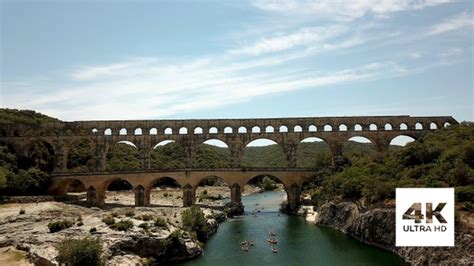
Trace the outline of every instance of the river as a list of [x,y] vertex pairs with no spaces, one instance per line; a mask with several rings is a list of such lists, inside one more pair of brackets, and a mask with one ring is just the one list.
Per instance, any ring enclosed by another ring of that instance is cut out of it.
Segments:
[[[278,206],[285,194],[284,192],[266,192],[249,196],[242,197],[246,212],[244,216],[234,219],[229,219],[220,224],[218,231],[207,242],[203,254],[198,258],[182,264],[185,265],[223,265],[227,266],[236,265],[351,265],[405,265],[402,259],[387,251],[364,244],[338,231],[332,229],[319,227],[307,222],[304,218],[290,215],[279,214]],[[268,231],[275,231],[278,242],[275,246],[279,253],[272,253],[270,244],[265,241],[269,238]],[[246,252],[242,251],[239,243],[245,240],[254,240],[256,244]],[[255,206],[260,210],[255,217],[250,213]]]

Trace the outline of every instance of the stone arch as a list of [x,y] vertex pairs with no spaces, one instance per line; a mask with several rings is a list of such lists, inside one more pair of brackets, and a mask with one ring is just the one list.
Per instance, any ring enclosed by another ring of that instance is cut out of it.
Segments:
[[303,132],[303,130],[301,126],[299,125],[295,125],[293,129],[293,132],[298,133]]
[[270,125],[268,125],[265,129],[265,133],[274,133],[274,127]]
[[408,127],[406,123],[401,123],[399,127],[399,130],[408,130]]
[[284,125],[283,125],[279,127],[279,132],[282,133],[287,133],[288,131],[288,127]]
[[377,131],[378,129],[377,125],[373,123],[369,125],[369,131]]
[[127,129],[125,128],[121,128],[119,132],[119,135],[127,135]]
[[269,177],[273,180],[282,185],[286,193],[288,188],[290,184],[285,179],[278,176],[272,173],[268,173],[262,172],[262,173],[254,175],[251,175],[245,178],[242,183],[244,185],[254,185],[260,183],[263,179],[265,177]]
[[251,132],[252,133],[261,133],[261,130],[259,126],[253,126]]
[[[117,178],[112,178],[104,182],[105,194],[105,199],[104,203],[112,204],[131,205],[135,205],[134,185],[128,180],[123,178],[115,177]],[[121,201],[119,204],[119,200]]]
[[326,140],[322,138],[316,137],[309,137],[300,141],[297,148],[296,153],[296,167],[307,168],[320,168],[332,165],[332,155],[330,147]]
[[434,122],[431,122],[430,125],[430,130],[434,130],[438,129],[438,125]]
[[143,165],[142,164],[140,153],[137,147],[133,142],[129,141],[118,141],[109,149],[106,155],[106,164],[105,166],[107,171],[113,171],[136,170],[141,169]]
[[195,127],[193,133],[196,134],[203,134],[203,128],[201,127]]
[[317,127],[315,125],[311,125],[308,127],[308,131],[311,132],[317,132]]
[[56,158],[56,152],[53,145],[47,141],[43,139],[34,139],[27,145],[26,156],[17,156],[18,161],[18,167],[26,169],[32,167],[37,167],[43,171],[48,172],[52,172],[55,167],[55,161],[59,158]]
[[343,124],[340,124],[339,127],[339,131],[347,131],[348,129],[347,125]]
[[66,181],[63,186],[64,186],[64,194],[73,193],[77,193],[86,192],[86,185],[80,179],[76,178],[71,178],[67,180]]
[[392,131],[393,129],[393,128],[392,124],[388,123],[386,123],[384,127],[384,130],[387,131]]
[[104,130],[104,135],[107,136],[111,136],[113,133],[112,129],[110,128],[108,128]]
[[417,139],[413,136],[411,136],[406,134],[402,134],[394,137],[390,140],[389,147],[391,149],[396,148],[396,146],[398,146],[402,147],[411,142],[413,142]]
[[213,126],[214,127],[210,127],[208,133],[211,134],[218,134],[218,128]]
[[418,122],[415,124],[415,130],[423,130],[423,127],[422,123]]
[[89,172],[94,171],[97,165],[96,154],[96,149],[95,144],[93,141],[84,138],[71,142],[68,146],[67,161],[66,168],[71,170],[75,172]]
[[451,126],[452,125],[448,122],[445,122],[443,125],[444,128],[450,128]]
[[364,156],[370,155],[376,152],[377,148],[376,147],[376,143],[369,137],[362,135],[356,135],[358,136],[353,136],[347,139],[347,141],[345,142],[342,150],[343,156],[352,160],[360,158]]
[[158,133],[158,129],[155,127],[151,128],[149,131],[149,135],[157,135]]
[[323,125],[325,126],[323,127],[325,132],[329,132],[333,130],[332,126],[328,124],[325,124],[327,125]]
[[216,138],[210,138],[195,147],[195,150],[192,161],[192,168],[228,168],[232,166],[232,157],[229,149],[229,145],[224,140]]
[[93,135],[97,135],[98,133],[98,129],[97,128],[93,128],[91,131]]
[[228,126],[224,128],[224,134],[232,134],[233,132],[233,131],[232,127]]
[[187,160],[186,151],[185,147],[181,143],[171,139],[165,139],[153,146],[153,149],[150,154],[150,167],[153,169],[172,169],[185,168]]
[[[288,164],[286,156],[282,146],[278,144],[278,142],[271,138],[264,138],[258,137],[256,138],[251,138],[244,143],[244,148],[242,152],[241,165],[242,167],[259,168],[276,168],[287,167]],[[263,161],[258,155],[261,151],[265,152],[271,156],[265,157]]]
[[363,131],[363,127],[359,124],[355,124],[354,127],[354,131],[357,131],[355,132],[359,131]]
[[139,127],[134,130],[134,135],[142,135],[143,133],[142,128]]
[[168,128],[165,128],[163,132],[164,132],[165,135],[172,135],[173,133],[173,129],[170,127],[166,127]]
[[242,126],[238,128],[238,133],[247,133],[247,128]]
[[181,127],[179,130],[179,134],[181,135],[185,135],[188,134],[188,129],[185,127]]
[[[146,189],[150,191],[150,197],[149,202],[150,204],[167,205],[173,206],[177,204],[173,203],[178,199],[182,199],[182,192],[181,190],[182,186],[175,178],[168,176],[161,176],[156,178],[155,178],[147,185]],[[179,207],[182,204],[178,204]]]

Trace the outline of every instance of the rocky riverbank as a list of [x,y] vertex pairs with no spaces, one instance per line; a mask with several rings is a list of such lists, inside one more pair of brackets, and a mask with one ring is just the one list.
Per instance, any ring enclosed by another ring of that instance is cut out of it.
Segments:
[[[181,212],[185,209],[178,207],[143,207],[137,208],[119,207],[104,209],[82,207],[82,206],[57,202],[44,202],[40,203],[14,204],[0,205],[0,247],[3,251],[0,255],[0,260],[6,264],[21,265],[56,265],[57,249],[58,243],[67,237],[80,238],[87,236],[95,236],[101,239],[108,265],[132,265],[145,263],[149,258],[153,258],[157,262],[184,260],[199,256],[202,252],[202,245],[187,232],[181,230]],[[133,227],[126,231],[115,231],[102,221],[104,217],[114,217],[115,221],[128,220],[133,223]],[[211,234],[217,231],[218,224],[214,217],[221,217],[219,210],[203,209],[208,221]],[[55,233],[49,233],[48,223],[59,220],[67,220],[73,223],[71,227]],[[166,225],[155,225],[153,220],[157,217],[161,217],[166,221]]]
[[361,207],[361,204],[350,202],[342,202],[338,203],[330,202],[322,205],[319,209],[315,224],[333,228],[348,234],[362,242],[388,250],[397,254],[410,264],[423,265],[470,265],[474,264],[474,244],[472,232],[474,232],[474,213],[457,212],[456,224],[455,247],[395,247],[395,207],[389,205],[370,208]]

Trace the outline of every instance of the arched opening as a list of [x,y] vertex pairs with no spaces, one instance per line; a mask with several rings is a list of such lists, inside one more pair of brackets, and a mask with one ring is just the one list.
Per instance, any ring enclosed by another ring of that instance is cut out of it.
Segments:
[[106,189],[105,200],[105,204],[116,204],[130,206],[135,206],[135,194],[133,190],[133,186],[126,180],[122,179],[116,179],[108,184]]
[[430,128],[431,130],[435,130],[439,128],[438,127],[436,123],[432,122],[430,124]]
[[98,133],[98,129],[97,128],[93,128],[92,130],[92,134],[95,135],[99,134]]
[[263,202],[257,205],[244,206],[246,212],[250,212],[254,215],[258,215],[258,212],[274,212],[278,211],[283,208],[286,208],[287,202],[287,196],[286,189],[280,179],[270,174],[261,174],[263,175],[258,175],[248,180],[244,190],[251,188],[253,190],[260,191],[265,193],[265,198],[269,198],[271,202]]
[[298,145],[297,150],[297,162],[296,166],[303,168],[320,168],[328,167],[332,165],[332,159],[331,152],[329,146],[323,139],[315,137],[304,138]]
[[332,126],[330,125],[325,125],[324,127],[324,131],[328,132],[331,131],[332,131]]
[[423,125],[420,123],[418,121],[415,125],[415,130],[422,130],[423,129]]
[[233,133],[233,129],[230,127],[225,127],[224,129],[224,133],[227,134],[229,134]]
[[142,129],[140,128],[136,128],[134,132],[134,135],[142,135]]
[[173,132],[172,128],[169,128],[169,127],[165,129],[164,132],[165,135],[169,135],[173,134]]
[[399,130],[408,130],[408,127],[406,123],[401,123],[399,128],[401,129]]
[[132,142],[126,141],[120,141],[115,144],[109,151],[107,154],[106,163],[106,167],[107,171],[137,170],[142,168],[142,163],[140,157],[139,151],[136,146]]
[[126,128],[122,128],[121,130],[120,128],[119,135],[127,135],[127,129]]
[[210,139],[197,146],[195,152],[193,160],[193,168],[226,168],[231,167],[231,163],[232,161],[230,152],[227,144],[221,140],[215,139]]
[[447,128],[451,127],[451,124],[449,122],[445,122],[443,126],[445,127],[443,128]]
[[400,135],[398,136],[393,138],[390,143],[389,149],[394,150],[398,149],[405,146],[406,145],[416,140],[412,137],[405,135]]
[[316,132],[317,131],[317,127],[315,125],[311,125],[308,127],[308,131],[311,132]]
[[359,160],[361,160],[365,157],[374,154],[376,150],[374,145],[372,141],[365,137],[361,136],[356,136],[348,139],[344,145],[343,150],[343,157],[348,158],[351,162],[355,162]]
[[362,131],[363,129],[361,125],[359,124],[355,124],[354,127],[354,131]]
[[188,134],[188,129],[185,127],[181,127],[179,130],[179,134],[184,135],[184,134]]
[[247,144],[243,151],[241,162],[241,167],[258,168],[281,168],[287,166],[286,156],[281,147],[275,141],[268,139],[262,139],[264,138],[254,140]]
[[32,167],[36,167],[42,171],[50,173],[54,170],[55,157],[55,153],[53,147],[47,142],[39,140],[34,142],[30,147],[27,152],[27,156],[17,156],[17,162],[18,168],[23,169],[28,169]]
[[261,133],[260,127],[256,126],[254,126],[253,128],[252,126],[252,131],[250,132],[255,133]]
[[393,129],[392,125],[390,123],[386,123],[384,127],[384,130],[387,131],[392,131]]
[[280,125],[279,132],[282,133],[287,133],[288,131],[288,127],[283,125],[281,127]]
[[65,192],[68,197],[75,201],[83,202],[87,200],[86,189],[85,185],[80,180],[76,179],[74,179],[74,180],[68,183]]
[[150,195],[150,204],[154,205],[165,206],[182,206],[182,194],[181,187],[178,182],[174,179],[170,177],[160,177],[152,183],[152,187]]
[[293,132],[302,132],[303,130],[301,126],[297,125],[295,127],[294,125]]
[[207,176],[201,180],[196,189],[196,203],[200,205],[209,206],[220,206],[224,205],[224,199],[230,198],[230,189],[228,184],[221,178],[217,176]]
[[272,126],[268,126],[265,128],[265,132],[268,133],[274,133],[274,127]]
[[211,127],[209,130],[209,134],[217,134],[218,132],[218,131],[217,127]]
[[239,127],[238,129],[238,133],[247,133],[247,128],[243,127]]
[[157,135],[158,133],[158,132],[157,128],[151,128],[149,131],[149,135]]
[[108,128],[104,130],[104,135],[108,136],[112,135],[112,129],[110,128]]
[[95,170],[97,162],[95,159],[96,153],[93,143],[88,139],[83,139],[73,143],[69,148],[68,152],[67,165],[67,169],[73,172],[91,172]]
[[347,131],[348,129],[346,125],[345,124],[341,124],[340,126],[339,124],[339,131]]
[[196,127],[194,130],[194,134],[203,134],[203,129],[200,127]]
[[154,148],[150,155],[150,167],[153,169],[178,169],[186,167],[186,157],[185,148],[179,143],[172,140],[164,140],[154,146]]
[[369,125],[369,130],[372,131],[377,131],[378,127],[376,126],[378,125],[372,124]]

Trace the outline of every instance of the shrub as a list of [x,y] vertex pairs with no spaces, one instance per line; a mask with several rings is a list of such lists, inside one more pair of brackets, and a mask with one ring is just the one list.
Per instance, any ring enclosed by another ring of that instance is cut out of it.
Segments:
[[110,226],[111,229],[119,231],[128,231],[130,229],[134,226],[132,221],[128,220],[122,220],[118,222],[111,225]]
[[163,218],[159,217],[155,219],[154,225],[161,228],[165,229],[169,228],[168,227],[167,223]]
[[132,210],[128,210],[127,212],[126,210],[125,216],[130,217],[131,217],[135,216],[135,212]]
[[138,218],[144,221],[149,221],[153,219],[153,216],[149,214],[144,214],[142,215]]
[[269,177],[268,176],[264,176],[261,183],[261,188],[265,191],[269,191],[273,190],[277,188],[276,182]]
[[103,255],[102,244],[98,238],[86,237],[82,239],[66,239],[62,241],[59,245],[58,250],[58,255],[57,259],[60,265],[104,265],[104,261]]
[[60,231],[70,227],[73,225],[73,222],[66,220],[60,220],[62,221],[57,221],[48,223],[48,225],[47,225],[50,231],[50,233],[52,233]]
[[148,231],[149,227],[148,223],[142,223],[137,226],[145,230],[146,231]]
[[203,211],[197,206],[194,205],[182,212],[182,219],[183,227],[187,230],[191,232],[195,231],[200,241],[207,239],[209,229],[207,224],[207,220],[204,215]]
[[81,221],[77,223],[77,227],[78,225],[79,227],[84,225],[82,221]]
[[111,216],[107,216],[103,218],[102,221],[103,222],[107,225],[111,225],[115,223],[115,219]]
[[25,210],[24,209],[20,209],[19,213],[20,215],[25,214]]
[[90,228],[89,232],[92,233],[98,232],[96,231],[98,230],[94,227]]

